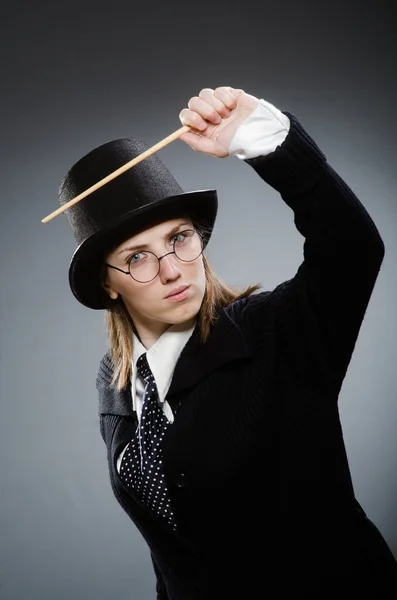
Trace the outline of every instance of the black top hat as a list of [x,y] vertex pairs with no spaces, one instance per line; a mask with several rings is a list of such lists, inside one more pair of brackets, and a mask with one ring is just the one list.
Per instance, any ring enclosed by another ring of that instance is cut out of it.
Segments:
[[[69,273],[69,284],[74,295],[81,304],[93,309],[109,308],[111,301],[99,282],[103,267],[105,254],[124,240],[154,225],[173,218],[188,217],[196,224],[204,227],[207,232],[204,236],[204,247],[208,243],[217,214],[217,194],[215,190],[200,190],[185,193],[159,158],[154,153],[64,211],[78,244],[70,262]],[[120,167],[148,149],[144,142],[131,138],[123,138],[106,143],[93,150],[73,165],[61,183],[58,201],[63,205]]]

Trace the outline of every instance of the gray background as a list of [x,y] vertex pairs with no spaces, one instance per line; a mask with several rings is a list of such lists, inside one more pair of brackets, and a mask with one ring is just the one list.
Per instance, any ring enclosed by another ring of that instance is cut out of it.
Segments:
[[[76,302],[68,287],[67,269],[75,244],[63,214],[44,225],[40,220],[57,208],[57,185],[72,163],[94,147],[118,136],[133,135],[152,145],[179,127],[178,113],[201,88],[233,85],[295,113],[372,215],[386,244],[386,256],[340,396],[341,417],[357,497],[397,555],[396,330],[396,178],[395,163],[396,49],[391,2],[286,2],[202,3],[129,3],[14,2],[1,12],[1,212],[0,361],[1,527],[0,596],[2,600],[154,599],[154,575],[145,543],[113,497],[108,479],[105,448],[99,434],[95,380],[98,363],[108,344],[102,312],[88,310]],[[158,154],[186,190],[217,187],[221,210],[207,254],[214,268],[228,283],[242,285],[260,281],[266,290],[293,276],[302,259],[303,240],[294,226],[291,212],[274,191],[236,157],[221,160],[196,153],[179,140]]]

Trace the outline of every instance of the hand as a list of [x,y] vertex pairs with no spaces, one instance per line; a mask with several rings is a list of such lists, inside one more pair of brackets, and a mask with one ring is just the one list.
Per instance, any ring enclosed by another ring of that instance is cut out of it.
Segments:
[[226,86],[214,89],[206,88],[202,89],[198,96],[192,97],[188,103],[188,108],[184,108],[179,115],[182,124],[190,126],[193,130],[183,134],[179,138],[195,150],[221,158],[228,156],[230,144],[238,128],[255,109],[259,102],[257,98],[246,93],[242,90]]

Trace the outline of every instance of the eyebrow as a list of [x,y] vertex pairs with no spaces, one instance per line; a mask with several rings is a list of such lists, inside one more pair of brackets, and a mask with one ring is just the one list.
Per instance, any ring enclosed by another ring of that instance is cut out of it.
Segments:
[[[118,256],[125,252],[130,251],[134,251],[139,250],[146,249],[151,245],[146,243],[147,244],[143,243],[138,245],[125,247],[117,253],[117,257]],[[182,227],[191,226],[189,223],[181,223],[173,228],[164,235],[163,239],[165,239],[169,237],[180,230]]]

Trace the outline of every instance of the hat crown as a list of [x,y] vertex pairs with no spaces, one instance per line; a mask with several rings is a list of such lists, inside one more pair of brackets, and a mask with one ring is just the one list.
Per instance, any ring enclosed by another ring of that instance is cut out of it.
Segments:
[[[153,154],[102,186],[63,212],[72,230],[78,245],[98,231],[123,218],[123,216],[134,211],[138,213],[144,207],[168,197],[182,194],[183,190],[159,158]],[[72,166],[61,183],[58,196],[60,204],[64,205],[83,192],[110,174],[147,150],[148,146],[140,140],[129,137],[110,141],[92,150]]]

